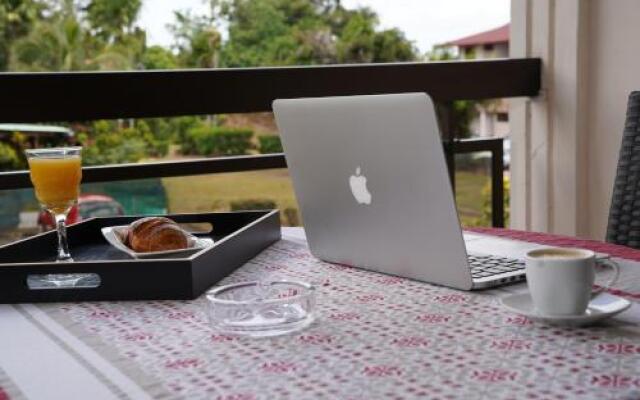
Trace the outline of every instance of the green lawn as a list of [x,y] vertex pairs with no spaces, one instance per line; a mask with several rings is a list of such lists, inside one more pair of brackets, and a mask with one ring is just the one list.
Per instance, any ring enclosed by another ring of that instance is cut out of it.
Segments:
[[189,212],[229,210],[231,201],[246,200],[267,199],[275,201],[279,209],[283,210],[297,207],[288,173],[285,169],[218,174],[172,178],[164,178],[163,183],[167,192],[169,212]]
[[[287,208],[298,208],[294,197],[290,180],[287,171],[283,169],[273,170],[218,174],[173,178],[164,178],[163,182],[168,194],[168,204],[170,212],[193,212],[217,210],[228,210],[230,202],[240,200],[272,199],[282,211]],[[457,172],[456,176],[457,190],[456,196],[463,225],[473,225],[475,219],[481,215],[482,202],[481,193],[482,189],[489,181],[489,176],[468,172]]]
[[476,219],[481,216],[482,205],[483,201],[482,194],[482,189],[488,184],[490,184],[490,176],[482,174],[463,171],[456,173],[456,200],[461,221],[464,226],[472,226],[477,225]]

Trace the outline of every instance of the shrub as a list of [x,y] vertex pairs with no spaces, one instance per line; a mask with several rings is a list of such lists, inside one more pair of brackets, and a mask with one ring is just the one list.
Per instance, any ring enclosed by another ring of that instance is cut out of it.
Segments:
[[275,201],[268,199],[248,199],[244,200],[230,201],[230,208],[232,211],[249,210],[266,210],[273,209],[277,208]]
[[5,143],[0,143],[0,171],[9,171],[13,170],[20,169],[25,166],[21,159],[19,158],[18,154],[14,148],[10,145]]
[[[482,213],[481,217],[477,218],[474,225],[477,226],[491,226],[492,222],[492,212],[491,189],[491,182],[488,182],[483,188],[481,192],[482,206]],[[510,211],[510,178],[505,176],[503,179],[504,195],[505,226],[509,227]]]
[[142,120],[137,120],[133,127],[119,128],[113,121],[96,121],[86,132],[82,132],[77,135],[78,140],[83,146],[83,164],[88,165],[94,165],[128,163],[133,163],[147,157],[162,157],[168,153],[169,145],[169,140],[158,140],[151,131],[149,124]]
[[103,133],[96,137],[91,145],[84,144],[82,160],[85,165],[98,165],[136,162],[148,155],[148,145],[142,138],[126,138],[117,131],[112,133]]
[[279,136],[275,135],[264,135],[258,137],[260,153],[264,154],[275,153],[279,153],[283,152],[281,141]]
[[186,137],[181,146],[183,154],[194,154],[211,156],[232,155],[246,155],[253,146],[251,140],[253,136],[253,131],[249,129],[241,129],[221,127],[210,127],[204,124],[201,124],[190,129],[187,133]]

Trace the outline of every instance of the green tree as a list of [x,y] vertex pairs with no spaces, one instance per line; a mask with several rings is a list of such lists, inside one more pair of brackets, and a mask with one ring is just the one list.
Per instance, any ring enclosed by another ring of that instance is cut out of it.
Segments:
[[91,60],[94,69],[105,70],[125,70],[143,67],[143,60],[146,44],[146,32],[135,25],[142,5],[142,0],[84,0],[79,6],[85,13],[90,36],[93,42],[93,56]]
[[92,0],[87,3],[81,0],[42,1],[39,13],[39,18],[25,35],[8,43],[11,59],[10,66],[12,70],[25,71],[61,71],[97,69],[102,70],[121,70],[135,68],[142,65],[142,56],[145,49],[146,33],[134,25],[141,4],[140,0],[123,2],[119,8],[110,0]]
[[403,32],[396,28],[388,29],[380,32],[376,32],[374,39],[374,55],[373,62],[379,63],[383,62],[404,61],[411,61],[416,59],[416,50],[410,41],[407,40]]
[[379,31],[377,16],[373,11],[367,8],[348,10],[341,5],[339,0],[215,0],[209,21],[228,26],[228,39],[222,44],[220,60],[221,65],[228,67],[237,67],[306,64],[324,64],[340,62],[381,62],[414,60],[417,56],[413,44],[397,29]]
[[218,66],[219,62],[219,54],[221,46],[221,36],[214,24],[215,18],[208,16],[194,16],[188,12],[179,12],[174,12],[176,22],[168,27],[173,33],[175,42],[174,46],[179,54],[178,59],[183,66],[197,68],[213,68]]
[[51,20],[45,20],[36,23],[32,31],[26,36],[16,41],[11,48],[11,60],[10,69],[20,71],[63,71],[80,70],[86,68],[85,35],[79,22],[72,13],[65,17],[59,16]]
[[145,69],[151,69],[155,70],[160,69],[174,69],[178,67],[178,61],[174,54],[169,50],[160,46],[153,46],[146,48],[142,56],[142,64]]
[[123,36],[116,42],[101,46],[94,52],[95,56],[90,61],[94,69],[103,70],[118,70],[139,69],[144,67],[144,60],[146,37],[146,32],[137,28],[130,34]]
[[32,28],[35,22],[41,18],[44,5],[37,1],[33,0],[0,0],[0,71],[5,71],[9,67],[10,61],[10,47],[13,42],[27,35]]
[[352,16],[345,25],[337,45],[338,53],[338,61],[343,63],[350,62],[373,62],[374,56],[375,28],[374,30],[375,21],[365,15],[359,13]]
[[136,34],[134,25],[138,17],[142,4],[142,0],[91,0],[83,7],[86,12],[88,22],[94,34],[95,35],[108,43],[121,42],[125,40],[126,36]]

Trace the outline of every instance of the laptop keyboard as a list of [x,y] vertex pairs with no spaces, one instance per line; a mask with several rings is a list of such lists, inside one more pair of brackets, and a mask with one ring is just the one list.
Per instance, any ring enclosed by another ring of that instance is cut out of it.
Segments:
[[524,271],[525,266],[524,261],[512,258],[488,255],[468,255],[469,266],[470,266],[472,277],[477,279],[510,272],[520,271]]

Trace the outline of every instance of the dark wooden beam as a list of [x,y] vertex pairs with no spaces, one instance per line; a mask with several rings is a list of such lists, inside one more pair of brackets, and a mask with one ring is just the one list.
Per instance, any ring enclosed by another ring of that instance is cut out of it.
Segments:
[[285,98],[407,92],[428,92],[435,101],[449,101],[459,99],[483,99],[537,95],[540,89],[541,60],[536,58],[467,61],[311,66],[263,68],[147,71],[109,72],[11,73],[0,73],[0,122],[37,122],[78,121],[109,118],[132,118],[270,111],[272,101],[277,98]]

